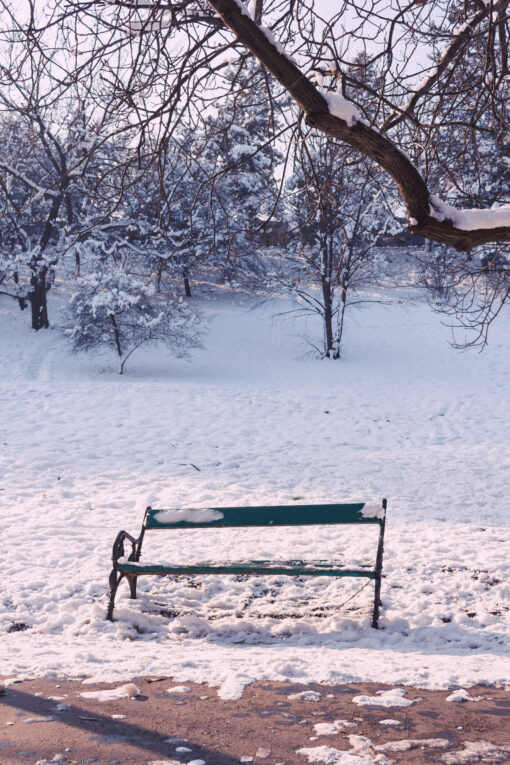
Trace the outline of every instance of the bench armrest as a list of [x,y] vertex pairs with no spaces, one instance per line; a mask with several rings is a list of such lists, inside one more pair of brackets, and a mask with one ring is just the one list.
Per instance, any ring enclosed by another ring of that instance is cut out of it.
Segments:
[[136,539],[126,531],[120,530],[114,542],[112,553],[112,560],[115,567],[117,561],[125,555],[124,544],[124,540],[128,539],[132,547],[132,551],[127,560],[132,560],[137,561],[139,556],[139,547],[141,543],[142,536]]

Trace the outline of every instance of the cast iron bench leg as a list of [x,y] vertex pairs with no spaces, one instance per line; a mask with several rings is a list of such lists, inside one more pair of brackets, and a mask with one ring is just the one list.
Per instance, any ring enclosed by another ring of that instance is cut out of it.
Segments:
[[136,599],[137,597],[137,592],[136,594],[137,586],[137,578],[139,578],[135,575],[127,575],[128,582],[130,590],[130,598],[132,599]]
[[374,605],[373,611],[372,626],[374,629],[378,629],[379,611],[381,603],[380,597],[381,583],[381,578],[380,576],[375,579]]
[[[381,521],[375,569],[375,581],[374,604],[372,626],[374,629],[378,629],[379,612],[381,604],[380,594],[381,586],[384,545],[385,517]],[[382,506],[385,513],[387,506],[387,501],[384,497],[382,501]]]
[[108,605],[107,615],[106,619],[113,622],[113,613],[116,593],[118,586],[124,575],[123,573],[117,574],[115,567],[111,573],[109,579],[110,593]]

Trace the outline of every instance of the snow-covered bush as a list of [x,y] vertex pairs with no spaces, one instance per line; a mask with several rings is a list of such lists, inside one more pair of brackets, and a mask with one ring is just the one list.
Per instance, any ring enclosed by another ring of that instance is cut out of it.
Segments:
[[65,331],[71,340],[73,352],[84,351],[94,348],[114,349],[119,359],[119,374],[123,373],[126,362],[135,350],[145,343],[161,343],[168,347],[175,356],[185,357],[191,348],[200,347],[199,336],[199,319],[197,313],[183,298],[170,295],[156,295],[154,287],[141,277],[130,274],[122,263],[110,263],[103,263],[94,273],[80,278],[65,310],[65,314],[68,326]]

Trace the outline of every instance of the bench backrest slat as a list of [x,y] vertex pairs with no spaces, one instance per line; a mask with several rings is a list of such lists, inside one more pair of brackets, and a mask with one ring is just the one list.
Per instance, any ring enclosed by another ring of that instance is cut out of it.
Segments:
[[331,524],[382,524],[385,516],[384,507],[363,503],[331,504],[231,507],[224,507],[197,509],[186,508],[169,510],[147,508],[144,525],[148,529],[223,527],[284,526],[320,525]]

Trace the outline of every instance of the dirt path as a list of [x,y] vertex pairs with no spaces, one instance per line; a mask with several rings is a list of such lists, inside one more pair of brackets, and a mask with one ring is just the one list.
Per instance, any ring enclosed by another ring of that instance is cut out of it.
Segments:
[[[188,691],[168,693],[166,689],[183,685],[168,678],[134,678],[141,693],[135,698],[120,698],[107,701],[83,697],[81,693],[119,687],[106,684],[83,685],[80,680],[28,680],[7,686],[7,693],[0,697],[0,765],[18,765],[22,763],[97,763],[101,765],[164,765],[178,763],[202,765],[237,765],[241,762],[294,765],[318,762],[365,765],[391,763],[462,763],[479,762],[510,763],[510,694],[507,689],[469,688],[469,696],[482,698],[455,703],[445,700],[451,692],[434,692],[408,687],[400,698],[414,702],[409,706],[359,706],[352,697],[393,690],[393,699],[399,700],[392,687],[370,684],[330,686],[259,682],[247,687],[239,700],[221,700],[212,687],[187,683]],[[316,700],[289,696],[307,691],[321,694]],[[389,718],[399,724],[380,724]],[[333,732],[324,736],[326,723]]]

